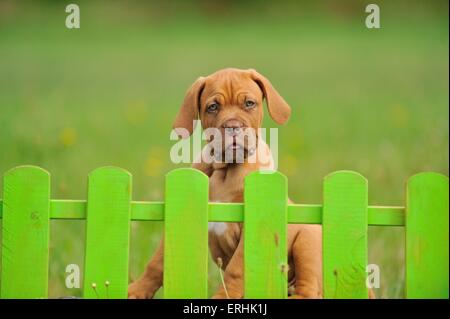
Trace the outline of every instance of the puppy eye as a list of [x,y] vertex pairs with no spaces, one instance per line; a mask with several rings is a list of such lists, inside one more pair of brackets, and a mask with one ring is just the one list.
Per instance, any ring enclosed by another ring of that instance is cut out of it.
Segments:
[[251,100],[247,100],[246,102],[245,100],[245,107],[248,108],[253,108],[256,104],[255,102]]
[[219,107],[218,103],[214,103],[210,104],[207,108],[207,112],[212,113],[217,112],[217,111]]

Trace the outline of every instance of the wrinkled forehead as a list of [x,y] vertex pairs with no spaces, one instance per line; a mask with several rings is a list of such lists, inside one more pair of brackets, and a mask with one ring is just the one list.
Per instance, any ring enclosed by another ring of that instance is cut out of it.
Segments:
[[235,98],[237,94],[246,93],[254,95],[254,98],[262,97],[262,92],[260,88],[256,82],[251,78],[250,74],[243,72],[226,72],[222,73],[218,73],[208,76],[206,80],[204,89],[202,95],[202,100],[216,94],[220,94],[231,99]]

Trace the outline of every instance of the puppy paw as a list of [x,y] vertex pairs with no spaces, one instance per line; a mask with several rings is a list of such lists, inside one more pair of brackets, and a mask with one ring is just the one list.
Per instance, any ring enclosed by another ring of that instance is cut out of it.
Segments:
[[294,294],[296,295],[292,295],[287,298],[290,299],[322,299],[322,297],[320,296],[307,296],[299,294]]
[[153,293],[149,286],[144,283],[140,281],[136,281],[136,282],[131,283],[128,288],[128,299],[150,299],[153,297]]
[[321,291],[311,290],[312,291],[308,291],[296,292],[288,297],[288,299],[323,299],[323,296]]
[[227,295],[224,289],[221,289],[212,296],[212,299],[243,299],[243,294],[237,291],[229,290]]

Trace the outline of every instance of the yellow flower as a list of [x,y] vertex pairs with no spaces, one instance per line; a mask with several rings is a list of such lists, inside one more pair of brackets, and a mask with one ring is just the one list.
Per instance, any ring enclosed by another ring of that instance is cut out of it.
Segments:
[[282,157],[282,161],[280,167],[283,173],[289,176],[289,175],[293,175],[297,173],[298,172],[299,162],[297,158],[289,154],[286,154],[286,155]]
[[75,129],[68,127],[70,128],[64,128],[60,133],[59,137],[59,141],[62,145],[66,147],[70,147],[74,145],[76,143],[77,137],[77,133]]
[[139,125],[145,123],[148,117],[148,110],[144,103],[140,101],[135,101],[127,104],[124,111],[125,118],[127,122],[133,125]]
[[162,159],[164,155],[161,149],[158,148],[154,148],[149,154],[144,164],[144,171],[145,175],[150,176],[158,176],[160,173],[163,167],[163,163]]
[[391,106],[390,110],[391,116],[390,116],[392,124],[396,127],[398,128],[402,128],[408,125],[409,121],[410,113],[408,108],[402,105],[398,104]]

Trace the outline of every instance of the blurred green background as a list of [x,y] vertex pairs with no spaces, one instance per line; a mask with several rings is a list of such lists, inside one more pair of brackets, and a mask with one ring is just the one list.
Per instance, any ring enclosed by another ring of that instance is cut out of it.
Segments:
[[[72,2],[56,1],[0,1],[0,174],[17,165],[30,164],[41,166],[52,173],[52,197],[62,199],[86,199],[87,173],[100,166],[117,165],[133,173],[133,199],[138,200],[161,200],[165,173],[176,167],[169,158],[171,124],[186,90],[195,79],[224,67],[254,68],[268,77],[293,108],[293,115],[289,123],[279,129],[279,169],[289,177],[290,198],[298,203],[321,203],[322,177],[338,169],[357,170],[369,179],[371,205],[403,205],[405,179],[419,171],[434,170],[448,175],[449,96],[448,91],[448,1],[377,1],[381,9],[381,29],[366,29],[365,1],[173,1],[75,1],[81,10],[81,28],[69,30],[65,26],[65,6]],[[82,267],[86,224],[82,221],[51,221],[50,297],[81,294],[81,289],[65,289],[65,266],[74,262]],[[404,294],[403,229],[371,227],[369,236],[370,262],[381,266],[382,283],[376,294],[382,298],[402,298]],[[139,222],[132,225],[130,265],[130,280],[137,279],[159,241],[162,225],[154,222]],[[214,291],[219,279],[216,267],[211,262],[210,291]],[[277,126],[267,117],[265,127]]]

